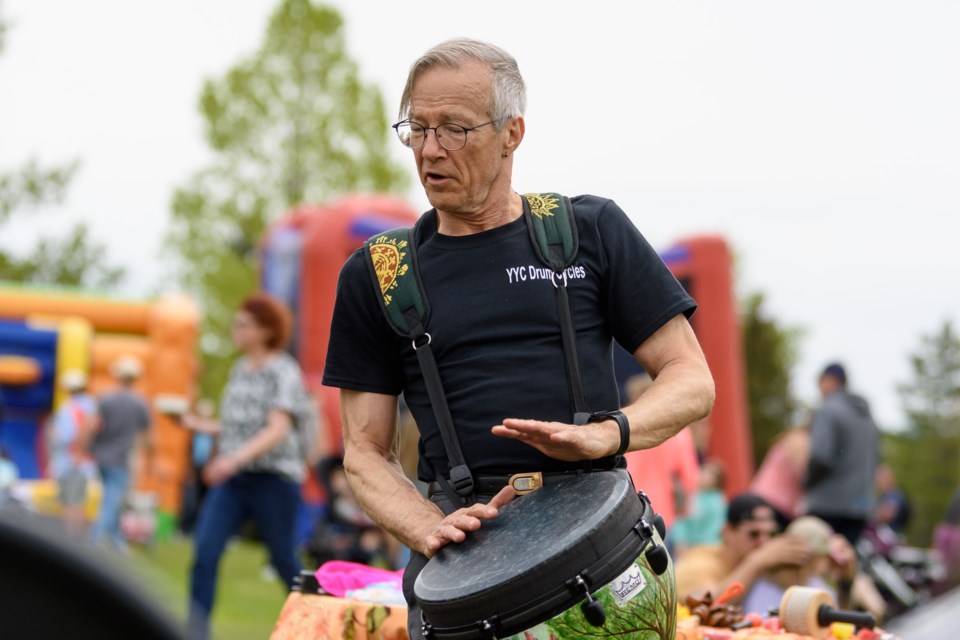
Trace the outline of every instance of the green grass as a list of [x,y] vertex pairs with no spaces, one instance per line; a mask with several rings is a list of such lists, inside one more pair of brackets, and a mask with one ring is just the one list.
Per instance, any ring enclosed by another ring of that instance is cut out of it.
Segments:
[[[260,572],[268,563],[266,550],[262,545],[248,542],[238,542],[229,546],[221,562],[216,602],[212,622],[214,640],[263,640],[269,638],[286,597],[285,587],[275,578],[264,579]],[[134,575],[143,585],[148,594],[155,596],[160,606],[168,611],[182,624],[186,617],[190,565],[193,552],[191,539],[172,539],[156,545],[151,549],[134,549],[129,558],[129,564]]]

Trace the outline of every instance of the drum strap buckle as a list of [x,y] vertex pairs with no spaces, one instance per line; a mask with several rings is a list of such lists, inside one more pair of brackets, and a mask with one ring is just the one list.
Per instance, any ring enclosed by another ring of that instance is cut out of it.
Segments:
[[510,476],[508,483],[515,491],[517,495],[525,495],[543,487],[543,477],[541,471],[532,472],[518,473]]

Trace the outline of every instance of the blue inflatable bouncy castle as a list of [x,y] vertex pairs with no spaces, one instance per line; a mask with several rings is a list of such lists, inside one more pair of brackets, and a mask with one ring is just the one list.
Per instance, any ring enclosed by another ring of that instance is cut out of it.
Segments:
[[0,320],[0,405],[2,412],[0,419],[0,444],[18,468],[20,476],[24,478],[37,478],[42,475],[45,467],[42,426],[54,403],[59,331],[56,327],[34,327],[24,322]]

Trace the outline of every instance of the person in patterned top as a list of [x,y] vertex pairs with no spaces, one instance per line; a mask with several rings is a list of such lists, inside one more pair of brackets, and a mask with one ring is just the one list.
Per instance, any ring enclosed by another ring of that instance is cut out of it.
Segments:
[[305,475],[304,456],[297,433],[296,417],[302,414],[304,403],[309,402],[298,363],[284,350],[291,333],[290,311],[277,300],[260,293],[246,298],[236,313],[232,330],[233,342],[242,355],[232,367],[221,400],[219,421],[188,414],[181,417],[182,424],[188,428],[218,435],[217,451],[203,470],[204,479],[211,488],[201,509],[196,527],[194,559],[192,568],[189,634],[191,638],[207,638],[209,633],[209,618],[214,602],[218,566],[228,539],[235,534],[247,517],[252,517],[270,554],[270,561],[289,589],[301,569],[295,551],[295,523],[300,497],[300,485]]

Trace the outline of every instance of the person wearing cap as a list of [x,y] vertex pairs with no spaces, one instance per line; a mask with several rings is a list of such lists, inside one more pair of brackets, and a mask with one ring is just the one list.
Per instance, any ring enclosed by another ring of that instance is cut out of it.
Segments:
[[779,527],[772,507],[762,497],[745,492],[730,500],[727,512],[727,519],[722,531],[722,542],[718,545],[703,545],[687,549],[675,564],[677,595],[681,599],[688,595],[698,596],[708,592],[716,598],[734,583],[741,583],[744,592],[732,596],[728,601],[735,604],[748,594],[756,581],[766,572],[777,566],[802,566],[812,557],[809,548],[801,538],[793,535],[778,535]]
[[152,455],[153,447],[149,436],[150,415],[147,403],[134,386],[142,374],[143,368],[140,359],[127,355],[116,359],[111,366],[111,373],[120,386],[98,398],[102,425],[91,444],[91,452],[98,466],[103,486],[103,494],[100,510],[91,534],[93,544],[100,544],[106,537],[114,549],[121,552],[126,551],[126,543],[120,529],[120,516],[124,501],[131,482],[133,454],[138,451],[143,452],[145,458]]
[[57,483],[63,521],[67,532],[75,536],[84,536],[87,525],[85,510],[89,482],[96,477],[96,468],[88,450],[91,438],[100,425],[96,400],[87,391],[87,374],[81,370],[71,369],[61,373],[59,384],[69,395],[52,416],[48,434],[48,473]]
[[815,516],[802,516],[789,523],[784,534],[795,536],[803,540],[811,553],[811,561],[802,565],[786,564],[775,566],[759,578],[743,601],[743,611],[762,613],[778,608],[787,589],[792,586],[806,586],[827,591],[840,608],[848,608],[850,604],[850,594],[857,567],[855,551],[844,537],[835,533],[827,523]]
[[817,516],[826,522],[838,533],[842,534],[854,546],[874,510],[874,480],[879,458],[879,434],[866,401],[848,391],[846,371],[842,365],[834,363],[827,366],[818,380],[823,402],[815,412],[810,429],[810,456],[805,479],[805,496],[808,514]]

